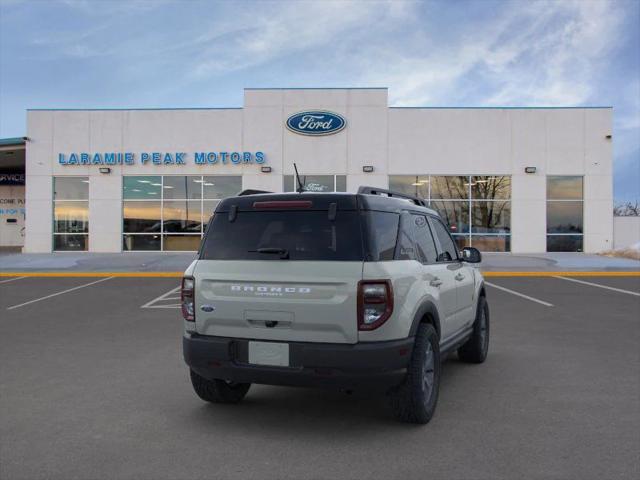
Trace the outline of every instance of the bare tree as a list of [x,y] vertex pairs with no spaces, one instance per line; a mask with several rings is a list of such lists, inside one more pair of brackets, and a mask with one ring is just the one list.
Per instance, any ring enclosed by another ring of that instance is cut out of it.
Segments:
[[640,216],[640,205],[638,201],[632,202],[628,202],[615,204],[613,210],[614,216]]

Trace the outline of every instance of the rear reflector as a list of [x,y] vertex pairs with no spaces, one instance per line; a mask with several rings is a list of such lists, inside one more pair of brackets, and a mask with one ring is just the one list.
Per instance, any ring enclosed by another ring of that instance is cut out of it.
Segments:
[[289,208],[312,208],[312,201],[304,200],[292,200],[290,201],[259,201],[253,203],[253,208],[258,209],[266,209]]

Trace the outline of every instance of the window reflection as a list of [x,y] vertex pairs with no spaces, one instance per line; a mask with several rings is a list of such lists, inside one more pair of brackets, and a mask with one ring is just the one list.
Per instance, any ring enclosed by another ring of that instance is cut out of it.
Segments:
[[583,249],[583,235],[547,235],[547,252],[581,252]]
[[163,235],[163,249],[166,251],[193,251],[198,250],[201,240],[201,235]]
[[54,203],[54,233],[88,233],[89,229],[88,224],[88,218],[89,210],[87,201],[58,201]]
[[583,202],[579,201],[549,201],[547,204],[547,233],[583,233]]
[[125,235],[123,237],[123,251],[157,251],[161,249],[161,238],[159,234],[155,235]]
[[123,205],[123,231],[127,233],[137,233],[160,232],[161,228],[161,213],[159,201],[148,202],[138,201],[125,201]]
[[565,199],[570,200],[583,200],[583,177],[579,176],[547,176],[547,200],[561,200]]
[[[300,178],[304,185],[306,191],[313,192],[333,192],[346,191],[346,175],[301,175]],[[294,175],[285,175],[283,181],[283,192],[295,192],[298,186]]]
[[409,195],[419,197],[425,199],[429,199],[429,185],[430,181],[428,176],[421,176],[393,175],[389,177],[389,189],[395,191]]
[[431,208],[435,209],[440,215],[445,225],[452,234],[456,234],[469,233],[469,204],[465,201],[435,201],[431,203]]
[[54,235],[54,250],[59,251],[86,251],[88,248],[88,235]]
[[473,176],[471,179],[471,195],[473,199],[485,200],[506,199],[510,199],[511,195],[511,176]]
[[504,201],[485,201],[481,202],[475,201],[472,204],[472,216],[473,220],[472,229],[472,233],[508,233],[510,230],[510,202]]
[[54,177],[54,200],[88,200],[89,194],[89,181],[88,177]]
[[430,176],[431,192],[431,199],[465,199],[469,198],[469,176]]
[[205,199],[222,199],[231,196],[237,195],[242,189],[242,178],[239,176],[203,176],[203,194]]
[[163,232],[200,233],[202,220],[201,201],[175,200],[172,201],[165,201],[163,204]]
[[161,196],[161,184],[162,180],[160,176],[125,176],[123,179],[123,197],[125,200],[129,199],[152,200],[160,200]]
[[472,235],[472,246],[482,251],[489,252],[506,252],[510,251],[510,236],[506,235],[492,235],[488,236],[476,235]]
[[88,199],[89,193],[89,177],[53,177],[53,250],[58,251],[80,251],[87,250],[89,225],[88,219],[89,211]]
[[124,176],[123,181],[123,250],[197,250],[203,231],[221,198],[236,195],[242,188],[242,176],[229,176],[171,175],[169,176]]
[[200,199],[202,194],[202,180],[200,176],[163,176],[163,199]]

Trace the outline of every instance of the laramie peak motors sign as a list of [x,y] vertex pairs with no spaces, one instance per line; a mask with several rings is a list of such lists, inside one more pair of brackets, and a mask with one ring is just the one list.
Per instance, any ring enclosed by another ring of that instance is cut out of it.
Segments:
[[346,120],[339,114],[327,111],[318,110],[301,112],[291,115],[287,120],[286,125],[288,129],[296,133],[304,135],[315,136],[328,135],[337,133],[345,128],[346,124]]

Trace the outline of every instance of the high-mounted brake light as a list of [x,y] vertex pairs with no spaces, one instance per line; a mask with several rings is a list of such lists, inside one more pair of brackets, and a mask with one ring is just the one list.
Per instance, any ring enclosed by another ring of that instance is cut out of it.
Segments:
[[306,200],[292,200],[286,201],[258,201],[253,203],[253,208],[259,209],[284,208],[311,208],[313,204],[312,201]]
[[379,327],[390,318],[393,311],[393,292],[392,285],[390,280],[363,280],[358,283],[358,329],[366,331],[373,330]]
[[181,307],[183,318],[187,321],[195,322],[195,280],[191,277],[183,277],[181,288]]

